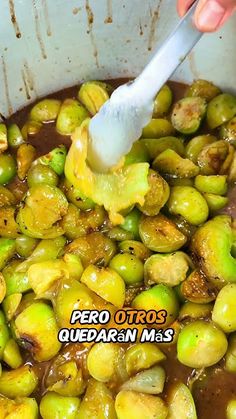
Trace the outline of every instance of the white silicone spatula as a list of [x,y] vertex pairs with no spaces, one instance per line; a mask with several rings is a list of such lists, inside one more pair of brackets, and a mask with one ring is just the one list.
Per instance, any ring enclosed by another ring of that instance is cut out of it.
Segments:
[[164,84],[178,67],[201,37],[202,33],[197,30],[193,22],[193,17],[197,2],[195,2],[188,12],[164,43],[156,52],[153,58],[143,71],[133,82],[121,86],[115,90],[108,101],[104,104],[96,115],[92,119],[89,126],[90,141],[88,148],[88,162],[93,169],[99,172],[106,172],[120,161],[121,157],[129,152],[133,144],[141,135],[143,127],[151,120],[155,96]]

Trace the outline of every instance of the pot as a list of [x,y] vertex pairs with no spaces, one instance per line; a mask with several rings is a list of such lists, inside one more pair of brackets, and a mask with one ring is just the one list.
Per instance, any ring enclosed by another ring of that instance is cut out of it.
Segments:
[[[168,35],[178,20],[175,1],[171,0],[55,0],[1,0],[1,25],[0,29],[1,49],[0,76],[0,112],[5,117],[35,99],[46,94],[77,83],[85,79],[104,79],[136,76],[148,61],[156,49]],[[236,65],[235,42],[236,14],[220,32],[204,36],[194,50],[179,68],[173,77],[176,81],[189,82],[195,78],[204,78],[214,82],[226,90],[236,88]]]

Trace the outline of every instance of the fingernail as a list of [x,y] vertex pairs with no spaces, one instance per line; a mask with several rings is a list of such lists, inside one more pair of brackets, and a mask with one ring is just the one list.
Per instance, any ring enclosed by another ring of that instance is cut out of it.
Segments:
[[199,12],[197,19],[197,22],[198,26],[204,30],[212,31],[216,29],[219,25],[225,14],[225,8],[215,0],[208,0]]

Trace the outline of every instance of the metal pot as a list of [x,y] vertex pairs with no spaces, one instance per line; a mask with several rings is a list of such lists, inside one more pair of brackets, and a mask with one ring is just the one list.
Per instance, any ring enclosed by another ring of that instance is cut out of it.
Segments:
[[[117,78],[137,75],[150,58],[156,48],[165,38],[177,22],[176,4],[175,0],[33,0],[1,0],[1,19],[0,34],[1,44],[0,83],[0,111],[2,115],[7,116],[35,98],[68,86],[75,84],[84,79],[100,79]],[[199,77],[211,80],[225,89],[236,89],[236,65],[235,40],[236,16],[234,16],[220,32],[205,36],[174,75],[175,80],[187,82]]]

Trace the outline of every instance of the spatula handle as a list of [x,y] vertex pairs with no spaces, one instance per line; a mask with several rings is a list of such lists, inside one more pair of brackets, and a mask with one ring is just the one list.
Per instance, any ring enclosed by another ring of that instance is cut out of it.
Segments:
[[149,63],[144,69],[142,73],[137,77],[131,86],[133,91],[132,94],[143,102],[147,103],[148,101],[152,100],[163,85],[171,76],[202,36],[202,34],[195,26],[193,22],[193,17],[198,1],[196,1],[191,7],[185,16],[181,20],[177,27],[169,36],[163,45],[157,51]]

